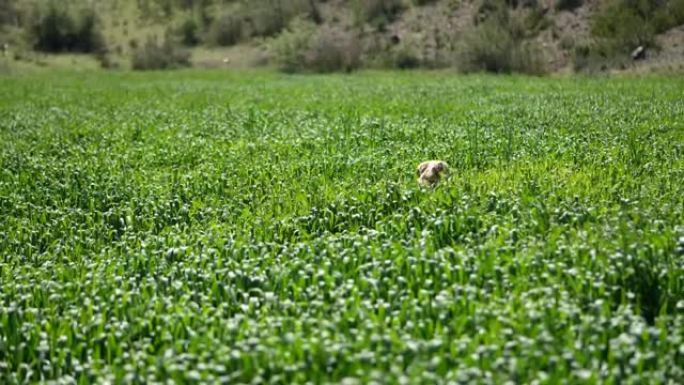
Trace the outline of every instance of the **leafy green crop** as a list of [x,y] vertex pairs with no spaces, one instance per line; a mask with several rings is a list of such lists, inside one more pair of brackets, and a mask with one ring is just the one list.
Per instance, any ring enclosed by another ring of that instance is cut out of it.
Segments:
[[[182,383],[502,384],[507,383],[676,384],[684,379],[684,78],[548,79],[517,77],[452,76],[444,73],[362,73],[351,76],[291,76],[252,72],[236,73],[186,71],[170,73],[46,74],[0,79],[0,383]],[[447,160],[454,176],[433,190],[416,184],[415,164],[433,158]]]

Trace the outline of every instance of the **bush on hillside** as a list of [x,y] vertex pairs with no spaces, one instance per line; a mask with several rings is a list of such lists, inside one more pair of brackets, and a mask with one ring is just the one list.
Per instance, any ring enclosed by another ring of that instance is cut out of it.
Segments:
[[555,5],[555,9],[560,10],[573,10],[583,5],[583,0],[556,0]]
[[402,49],[397,50],[393,55],[390,65],[395,68],[402,69],[412,69],[420,67],[422,63],[418,55],[412,50],[403,46]]
[[592,40],[575,48],[574,56],[574,65],[576,70],[594,72],[617,67],[627,67],[631,61],[630,54],[635,48],[640,46],[656,48],[655,36],[677,25],[684,24],[684,0],[607,0],[592,17],[591,24]]
[[533,39],[540,30],[544,28],[544,19],[538,17],[536,8],[513,13],[505,2],[501,0],[485,0],[481,4],[475,23],[475,27],[466,33],[456,58],[459,69],[466,72],[484,71],[498,73],[509,73],[514,72],[532,74],[541,74],[546,72],[544,57],[541,49]]
[[330,28],[324,28],[315,35],[305,55],[305,67],[316,72],[337,72],[339,71],[350,72],[361,67],[361,47],[355,37],[351,33],[337,30]]
[[542,52],[533,42],[514,38],[510,31],[492,22],[487,22],[476,27],[465,37],[462,48],[457,58],[459,69],[465,72],[475,72],[482,71],[498,73],[509,73],[514,72],[532,74],[542,74],[546,72]]
[[119,62],[117,62],[114,56],[107,50],[101,50],[96,52],[94,56],[97,61],[103,69],[115,69],[119,68]]
[[610,2],[594,15],[592,22],[592,34],[605,45],[611,45],[628,52],[641,45],[648,46],[653,45],[654,41],[655,32],[652,26],[644,18],[637,8],[626,6],[622,0]]
[[278,38],[273,41],[273,50],[280,69],[286,72],[322,72],[351,71],[361,66],[361,48],[358,42],[351,33],[330,28],[317,29],[315,24],[306,20],[296,19],[290,25]]
[[193,18],[187,18],[181,22],[181,23],[173,32],[181,44],[188,46],[194,46],[198,45],[201,41],[200,34],[200,24]]
[[403,0],[353,0],[352,7],[353,5],[354,18],[357,25],[360,25],[364,23],[371,23],[381,30],[383,29],[385,25],[393,21],[396,17],[406,6]]
[[0,26],[11,24],[15,24],[17,16],[17,11],[14,4],[12,0],[0,0]]
[[221,16],[212,22],[207,35],[207,42],[213,45],[222,46],[230,46],[236,44],[243,39],[243,22],[240,18],[230,14],[226,14]]
[[575,71],[579,71],[593,73],[606,70],[610,67],[615,67],[624,65],[628,60],[627,54],[615,54],[614,49],[604,45],[598,44],[594,41],[575,46],[573,52],[573,64]]
[[316,26],[307,20],[297,18],[290,23],[289,27],[278,36],[272,43],[271,50],[272,50],[276,61],[281,70],[285,72],[294,72],[299,71],[303,68],[306,58],[306,53],[309,47],[312,37],[316,30]]
[[190,65],[190,53],[179,48],[169,39],[165,39],[162,43],[158,42],[156,38],[148,38],[145,44],[135,49],[132,56],[132,68],[136,70],[172,69],[186,67]]
[[684,24],[684,0],[610,0],[605,2],[592,18],[592,33],[604,50],[613,50],[617,54],[625,54],[630,52],[638,46],[655,46],[655,35],[678,25]]
[[247,9],[244,14],[245,20],[245,24],[248,36],[257,36],[264,37],[273,36],[279,33],[285,28],[290,17],[290,9],[285,9],[280,2],[275,2],[276,6],[269,4],[252,6]]
[[322,21],[321,16],[314,2],[310,0],[280,0],[276,1],[266,0],[255,0],[248,3],[237,3],[230,7],[225,9],[225,13],[210,23],[207,39],[210,44],[225,46],[233,45],[244,39],[255,37],[270,37],[281,33],[292,20],[297,17],[303,17],[311,19],[318,23]]
[[105,47],[104,39],[99,30],[98,19],[93,9],[86,8],[75,10],[53,1],[36,9],[34,21],[29,30],[33,47],[37,50],[47,52],[83,52],[90,53],[98,51]]
[[651,20],[651,22],[656,33],[661,33],[666,31],[671,28],[684,24],[684,0],[670,0],[667,1],[659,7],[655,8]]

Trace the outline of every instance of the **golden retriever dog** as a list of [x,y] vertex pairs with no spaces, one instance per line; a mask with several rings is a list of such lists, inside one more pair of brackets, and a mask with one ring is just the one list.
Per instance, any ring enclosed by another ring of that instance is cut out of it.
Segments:
[[448,177],[449,173],[449,168],[448,164],[444,161],[440,160],[431,160],[429,161],[425,161],[419,164],[417,170],[418,180],[419,184],[426,186],[434,186],[443,178]]

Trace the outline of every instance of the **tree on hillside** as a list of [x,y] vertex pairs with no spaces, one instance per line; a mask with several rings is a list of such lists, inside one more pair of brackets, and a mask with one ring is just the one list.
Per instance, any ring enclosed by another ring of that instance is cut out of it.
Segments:
[[33,47],[39,51],[52,52],[95,52],[105,47],[104,39],[99,30],[97,16],[94,10],[89,8],[75,9],[52,2],[36,10],[36,16],[29,29]]
[[0,26],[5,25],[14,25],[18,24],[18,20],[16,8],[13,0],[0,0]]

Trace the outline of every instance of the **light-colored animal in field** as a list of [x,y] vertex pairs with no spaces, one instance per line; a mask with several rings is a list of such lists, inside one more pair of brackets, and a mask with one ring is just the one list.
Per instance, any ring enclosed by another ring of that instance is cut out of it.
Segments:
[[428,161],[425,161],[419,164],[417,169],[418,181],[421,185],[428,186],[433,186],[437,184],[442,178],[448,177],[449,173],[449,168],[448,164],[444,161],[440,160],[432,160]]

